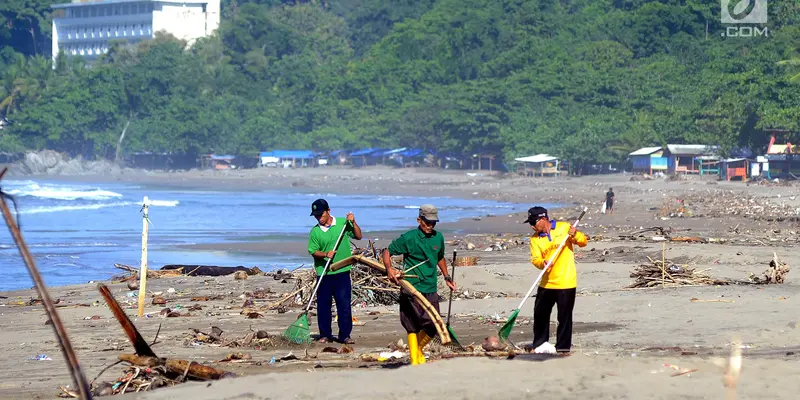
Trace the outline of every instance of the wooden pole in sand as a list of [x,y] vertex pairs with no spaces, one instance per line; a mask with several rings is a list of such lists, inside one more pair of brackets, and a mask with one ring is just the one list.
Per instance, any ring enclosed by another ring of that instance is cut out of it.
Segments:
[[148,230],[148,199],[146,195],[143,200],[143,204],[142,208],[143,218],[142,245],[142,251],[140,273],[140,279],[138,303],[138,317],[144,317],[144,308],[146,293],[146,282],[148,266],[147,263],[147,252]]
[[665,260],[665,242],[662,242],[662,263],[661,267],[662,271],[662,288],[664,288],[665,282],[666,271]]

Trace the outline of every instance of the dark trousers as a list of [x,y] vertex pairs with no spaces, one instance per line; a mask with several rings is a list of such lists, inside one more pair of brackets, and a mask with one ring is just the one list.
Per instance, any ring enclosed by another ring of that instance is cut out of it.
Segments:
[[324,276],[318,290],[317,301],[317,320],[321,338],[333,338],[331,326],[332,322],[331,306],[333,301],[335,300],[338,318],[339,338],[340,341],[349,338],[352,330],[351,293],[351,280],[349,272]]
[[[401,325],[406,329],[407,333],[419,333],[423,331],[432,338],[438,334],[433,321],[426,311],[417,303],[412,295],[404,290],[400,291],[399,304]],[[436,292],[432,293],[424,293],[422,294],[431,304],[437,313],[440,313],[439,309],[440,295]]]
[[572,316],[576,295],[576,289],[548,289],[540,287],[538,289],[534,307],[534,339],[532,345],[534,349],[549,340],[550,316],[554,305],[557,305],[557,317],[558,321],[556,346],[557,351],[570,351],[572,342]]

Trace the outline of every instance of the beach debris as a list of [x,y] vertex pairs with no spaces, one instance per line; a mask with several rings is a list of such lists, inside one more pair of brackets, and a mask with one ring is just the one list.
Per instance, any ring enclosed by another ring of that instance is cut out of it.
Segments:
[[488,351],[500,351],[504,350],[508,347],[505,343],[501,342],[498,336],[490,336],[485,338],[482,344],[483,350]]
[[245,280],[248,278],[248,274],[246,272],[242,271],[236,271],[233,275],[235,280]]
[[[100,282],[98,288],[115,317],[121,325],[129,340],[133,345],[136,354],[119,354],[119,360],[128,363],[131,367],[125,375],[112,384],[113,395],[130,391],[148,390],[162,386],[176,384],[190,379],[197,380],[214,380],[234,376],[234,374],[186,360],[163,358],[156,356],[150,346],[141,335],[138,330],[113,296],[107,286]],[[208,337],[218,341],[222,334],[222,330],[212,326],[212,332]]]
[[[178,275],[193,276],[223,276],[233,274],[239,271],[243,271],[248,275],[265,275],[258,267],[247,268],[242,266],[231,267],[215,266],[191,265],[164,265],[159,271],[181,271]],[[148,273],[148,278],[150,277]]]
[[[405,353],[398,351],[394,351],[390,352],[383,352],[379,353],[375,360],[378,361],[389,361],[395,359],[397,360],[402,359],[407,355]],[[364,358],[365,354],[360,357],[362,361],[366,361]]]
[[627,288],[640,288],[661,286],[706,285],[727,285],[732,282],[722,279],[715,279],[704,273],[704,271],[698,271],[685,265],[677,265],[668,260],[654,260],[648,256],[650,263],[637,266],[629,277],[637,279]]
[[127,286],[129,290],[134,291],[138,291],[140,286],[139,284],[139,280],[137,279],[132,279],[127,282]]
[[252,357],[249,353],[235,352],[237,353],[230,353],[223,359],[216,362],[244,362],[249,361],[253,358]]
[[668,363],[664,363],[664,366],[670,369],[672,369],[676,371],[678,371],[670,375],[672,377],[676,377],[689,374],[695,372],[699,371],[699,369],[686,368],[682,368],[676,365],[673,365]]
[[[139,281],[139,268],[130,266],[123,264],[115,263],[114,266],[118,269],[124,270],[128,274],[119,275],[112,277],[111,281],[115,283],[126,283],[134,280]],[[162,271],[158,270],[152,270],[148,269],[147,274],[147,279],[155,279],[171,277],[178,277],[184,274],[179,270]],[[137,285],[137,289],[130,289],[133,290],[139,290]]]
[[162,296],[158,295],[154,295],[152,299],[152,305],[162,305],[166,304],[166,299]]
[[29,360],[36,361],[52,361],[52,358],[48,356],[45,354],[40,354],[33,357],[29,358]]
[[787,275],[790,269],[786,263],[779,260],[777,254],[773,252],[773,259],[770,261],[769,266],[762,274],[762,276],[757,276],[751,273],[749,279],[749,280],[755,284],[784,284],[786,273]]

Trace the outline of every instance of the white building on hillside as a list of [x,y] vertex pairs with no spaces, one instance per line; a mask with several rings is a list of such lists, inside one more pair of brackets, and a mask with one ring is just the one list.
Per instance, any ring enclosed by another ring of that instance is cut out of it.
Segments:
[[89,61],[108,51],[109,40],[126,40],[129,44],[154,38],[156,32],[163,31],[190,43],[199,38],[210,35],[218,28],[220,20],[220,0],[73,0],[73,3],[59,4],[51,6],[55,10],[52,28],[52,47],[53,61],[62,50],[66,56],[81,55]]

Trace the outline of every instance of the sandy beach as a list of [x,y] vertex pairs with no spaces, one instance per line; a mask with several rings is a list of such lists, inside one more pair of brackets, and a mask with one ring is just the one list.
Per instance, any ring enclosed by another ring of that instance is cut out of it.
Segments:
[[[633,268],[664,256],[673,265],[694,269],[716,279],[747,281],[751,274],[761,275],[775,255],[794,269],[793,253],[799,239],[797,187],[783,184],[751,185],[694,177],[682,180],[633,180],[625,174],[560,178],[501,176],[485,171],[450,171],[378,168],[358,169],[321,168],[298,170],[261,169],[249,171],[166,173],[143,173],[134,175],[68,177],[87,182],[115,181],[175,187],[256,190],[283,188],[319,193],[431,195],[498,200],[524,204],[555,203],[564,205],[550,214],[557,219],[573,220],[584,206],[590,208],[581,229],[592,237],[588,246],[577,251],[578,278],[573,355],[544,360],[475,357],[440,360],[434,348],[426,365],[413,367],[394,362],[363,361],[362,355],[377,354],[404,337],[395,306],[355,306],[354,353],[330,354],[317,343],[305,349],[279,343],[259,348],[234,348],[192,341],[194,328],[206,332],[218,326],[229,339],[241,338],[251,331],[263,330],[276,337],[298,317],[298,306],[281,313],[262,309],[267,301],[253,300],[263,318],[247,319],[241,306],[254,292],[291,293],[295,283],[264,275],[237,281],[232,276],[163,278],[148,281],[148,291],[161,292],[168,304],[145,308],[151,318],[135,318],[135,298],[125,284],[108,284],[144,336],[151,342],[160,328],[154,351],[161,357],[186,359],[232,372],[243,377],[212,382],[187,383],[122,397],[149,399],[188,397],[195,399],[370,398],[437,398],[445,395],[471,399],[572,398],[579,395],[597,398],[678,398],[719,399],[725,396],[720,363],[730,354],[733,338],[741,338],[744,365],[737,391],[741,398],[795,398],[800,388],[797,378],[800,342],[797,270],[791,270],[782,284],[631,288]],[[525,238],[530,231],[520,214],[484,216],[439,226],[452,250],[479,257],[478,265],[456,269],[456,281],[463,290],[490,293],[486,298],[457,299],[453,304],[453,326],[462,343],[479,345],[485,337],[494,334],[535,278]],[[57,398],[60,387],[72,384],[65,363],[41,305],[28,305],[36,291],[22,290],[0,293],[0,363],[0,399]],[[93,283],[50,288],[84,370],[90,381],[122,354],[134,352]],[[532,298],[526,305],[510,339],[520,346],[532,340]],[[276,244],[227,242],[213,245],[222,250],[270,253]],[[609,186],[616,192],[614,215],[602,215],[599,207]],[[96,382],[113,382],[124,375],[124,364],[106,370]],[[660,241],[658,232],[632,233],[657,226],[687,241]],[[390,240],[396,232],[369,232],[369,221],[361,221],[366,236]],[[166,306],[192,314],[176,318],[161,318],[158,313]],[[251,355],[246,362],[218,362],[234,351]],[[485,251],[498,242],[508,246],[505,250]],[[52,361],[29,360],[41,353],[50,356]],[[281,361],[290,351],[300,359]]]

